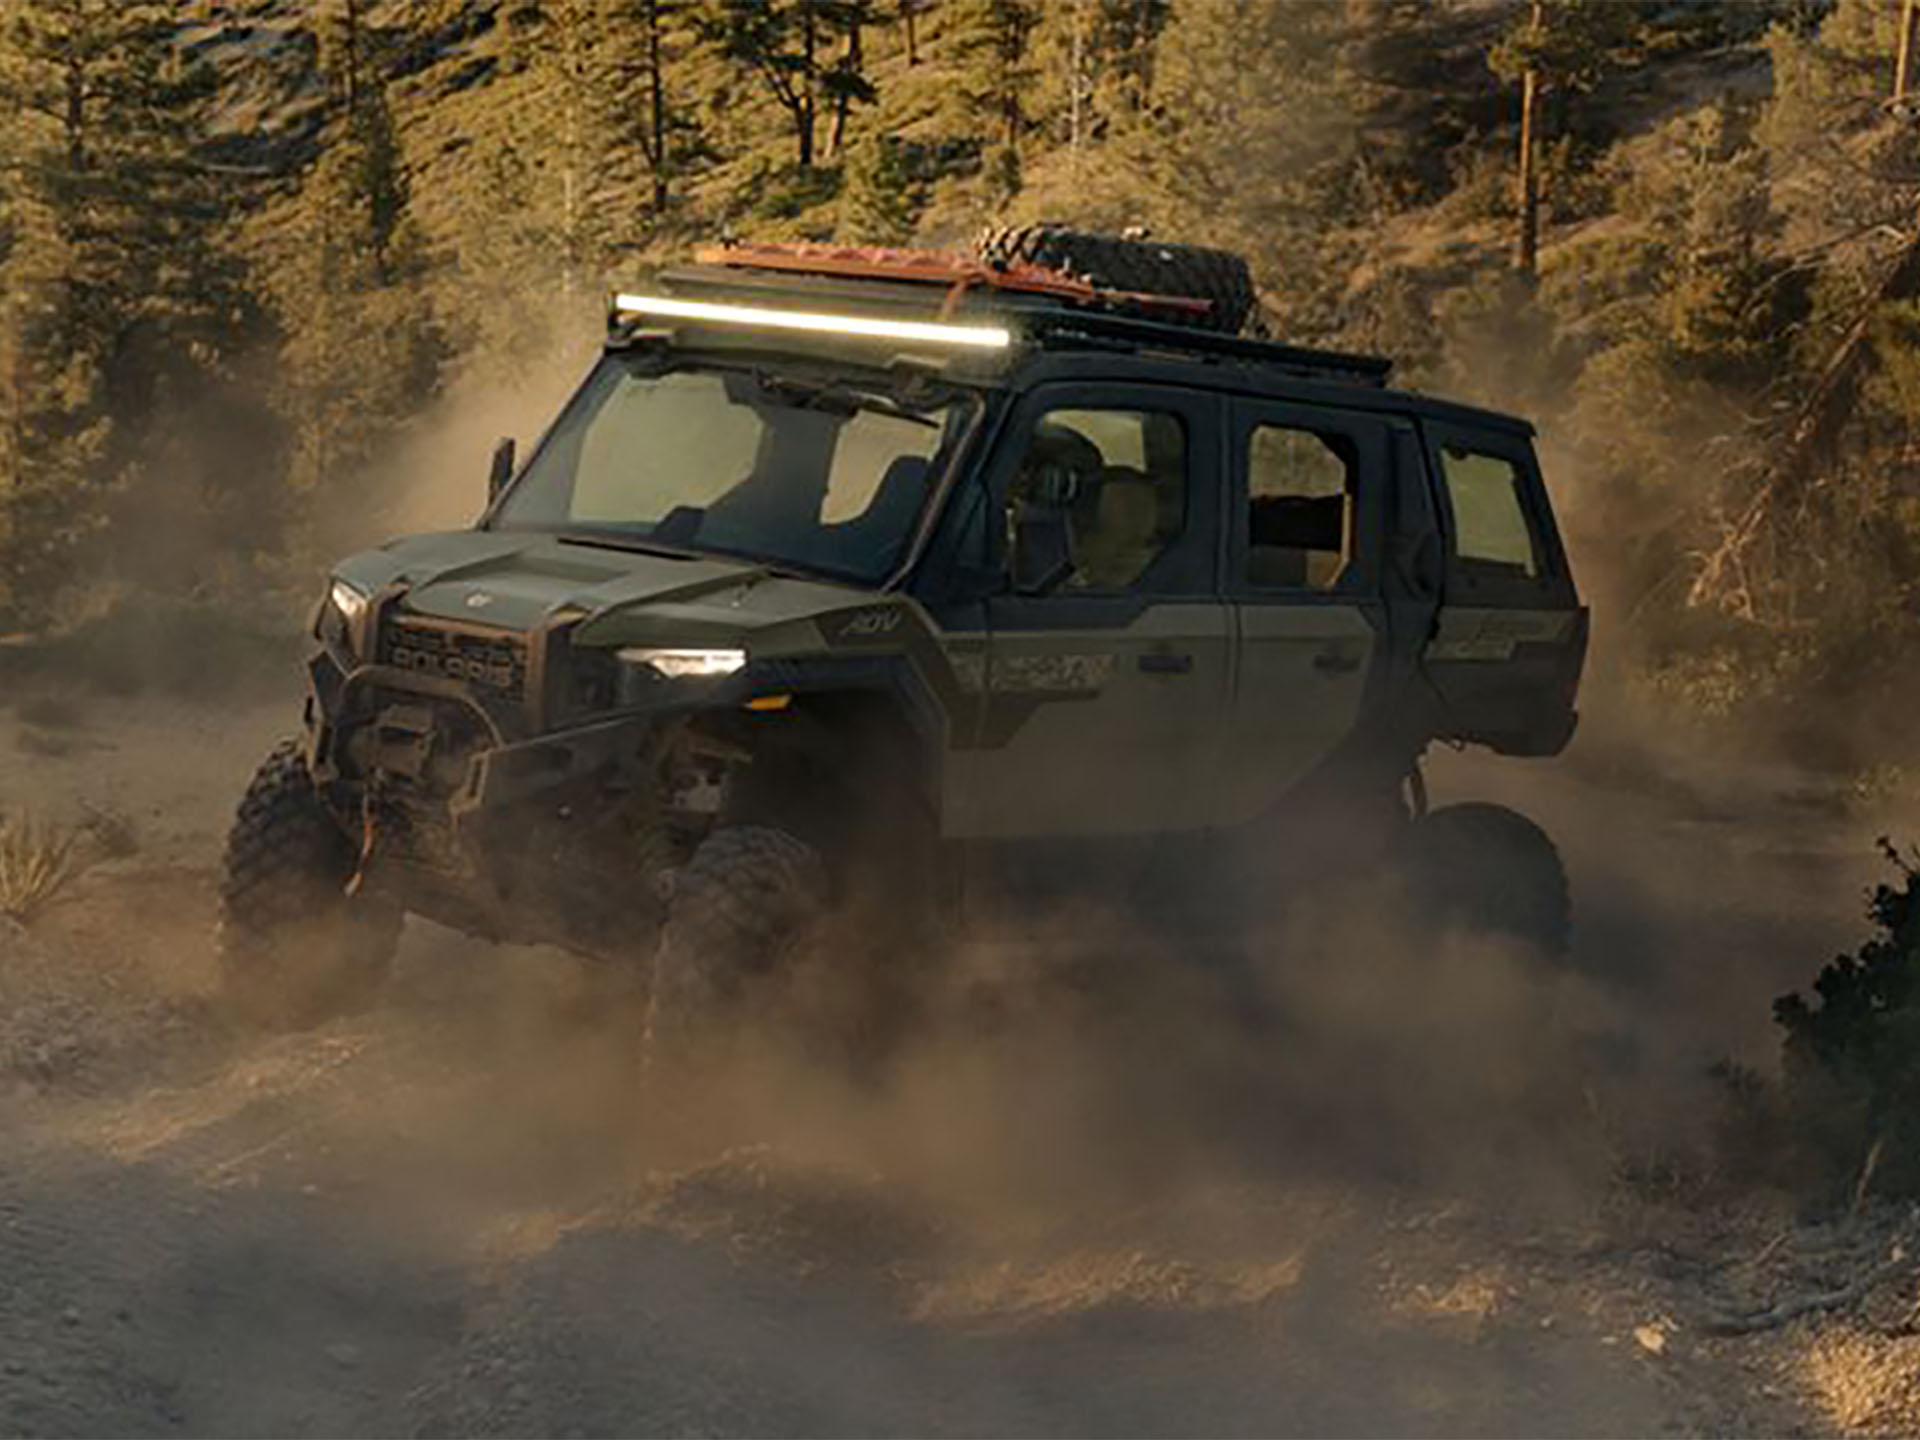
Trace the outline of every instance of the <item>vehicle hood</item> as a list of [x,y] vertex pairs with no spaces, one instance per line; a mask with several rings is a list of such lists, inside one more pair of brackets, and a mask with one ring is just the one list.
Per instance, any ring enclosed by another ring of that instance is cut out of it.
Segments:
[[406,611],[492,628],[529,631],[570,614],[582,617],[573,634],[576,644],[607,645],[638,643],[707,644],[803,625],[822,615],[874,598],[873,592],[830,582],[779,575],[750,561],[712,557],[678,558],[562,541],[551,535],[463,531],[412,536],[351,557],[336,567],[335,574],[371,594],[399,584],[406,590],[399,604]]

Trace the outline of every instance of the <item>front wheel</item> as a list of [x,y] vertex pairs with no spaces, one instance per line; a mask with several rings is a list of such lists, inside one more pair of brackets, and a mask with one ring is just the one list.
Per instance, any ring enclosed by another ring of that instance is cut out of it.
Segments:
[[298,1029],[368,1006],[385,981],[398,940],[403,915],[395,906],[368,896],[347,896],[346,887],[355,870],[355,850],[321,803],[299,742],[286,740],[262,763],[245,793],[228,836],[221,893],[219,960],[225,996],[244,1021],[270,1029]]
[[666,912],[655,954],[644,1043],[649,1069],[720,1060],[716,1050],[746,1007],[750,991],[778,974],[784,963],[815,930],[827,904],[826,867],[812,847],[782,829],[739,824],[714,830],[670,877]]

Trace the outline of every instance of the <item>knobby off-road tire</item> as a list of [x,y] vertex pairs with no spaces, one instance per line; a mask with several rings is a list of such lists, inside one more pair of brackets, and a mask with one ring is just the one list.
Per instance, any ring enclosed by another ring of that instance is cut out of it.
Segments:
[[1540,959],[1558,965],[1567,962],[1571,950],[1572,910],[1568,878],[1555,845],[1540,827],[1518,812],[1490,803],[1465,803],[1437,809],[1415,820],[1404,834],[1398,857],[1416,925],[1434,934],[1465,933],[1498,937],[1524,946]]
[[370,1005],[386,978],[399,937],[403,913],[387,902],[344,893],[357,861],[353,846],[328,815],[316,791],[299,742],[281,743],[258,769],[241,802],[226,843],[218,952],[225,996],[238,1017],[251,1026],[296,1030]]
[[824,864],[811,846],[780,829],[740,824],[715,829],[671,877],[666,912],[654,958],[644,1043],[648,1070],[652,1074],[720,1060],[729,1028],[743,1016],[756,983],[772,978],[816,930],[827,905],[828,882]]
[[1239,334],[1258,318],[1258,302],[1249,267],[1243,257],[1215,249],[1084,232],[1055,224],[990,228],[975,241],[976,255],[991,263],[1023,261],[1064,271],[1096,285],[1117,290],[1181,296],[1210,301],[1212,308],[1205,316],[1183,317],[1177,322],[1229,334]]

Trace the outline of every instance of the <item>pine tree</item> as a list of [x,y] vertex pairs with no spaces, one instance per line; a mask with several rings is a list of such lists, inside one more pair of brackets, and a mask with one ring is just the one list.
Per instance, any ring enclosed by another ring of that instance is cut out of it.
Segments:
[[850,153],[840,201],[841,215],[839,233],[842,238],[858,244],[899,245],[911,240],[920,213],[926,202],[925,186],[916,176],[900,141],[894,136],[878,135],[862,141]]
[[871,0],[839,0],[837,23],[844,37],[844,47],[839,58],[822,77],[823,92],[832,100],[833,114],[827,149],[828,156],[838,155],[845,143],[846,131],[852,107],[857,102],[870,104],[878,97],[864,70],[863,35],[873,20]]
[[242,272],[217,238],[226,207],[223,188],[193,153],[209,100],[208,76],[188,68],[176,47],[171,4],[73,0],[13,9],[0,30],[0,82],[5,86],[11,151],[23,161],[15,176],[5,268],[6,442],[0,445],[0,542],[4,607],[18,620],[40,623],[52,612],[63,582],[106,571],[114,552],[98,543],[116,506],[130,496],[150,511],[195,510],[155,492],[180,478],[168,465],[193,435],[181,418],[218,388],[224,363],[247,338],[253,313]]
[[1152,85],[1153,46],[1167,23],[1171,8],[1169,0],[1095,0],[1090,7],[1087,47],[1097,89],[1116,110],[1137,111],[1145,102]]
[[1829,238],[1866,233],[1882,226],[1907,228],[1920,181],[1920,155],[1913,146],[1911,126],[1882,103],[1893,85],[1903,33],[1899,8],[1872,0],[1837,0],[1820,24],[1806,32],[1780,25],[1766,38],[1775,84],[1760,121],[1760,133],[1795,219]]
[[907,63],[910,68],[920,64],[918,21],[920,15],[929,8],[931,0],[894,0],[893,11],[902,32]]
[[685,0],[608,0],[602,23],[599,105],[606,121],[611,158],[616,164],[623,153],[644,159],[651,209],[658,215],[667,209],[674,180],[707,154],[692,105],[683,100],[673,75],[685,62],[693,41]]
[[[804,171],[816,164],[818,114],[823,103],[838,110],[857,101],[871,102],[876,94],[864,70],[857,37],[870,18],[867,0],[712,0],[699,25],[703,36],[725,60],[757,77],[786,114],[793,131],[796,164]],[[843,47],[839,57],[829,58],[837,41]]]
[[1538,158],[1541,102],[1550,93],[1572,94],[1589,90],[1614,66],[1621,63],[1637,33],[1639,16],[1635,8],[1615,0],[1532,0],[1488,56],[1495,73],[1519,86],[1520,102],[1516,197],[1518,217],[1513,266],[1524,277],[1532,278],[1538,270],[1539,216]]
[[410,215],[410,181],[376,64],[371,63],[373,37],[354,0],[337,0],[327,17],[333,37],[325,47],[332,111],[320,155],[304,179],[275,269],[278,303],[287,335],[281,358],[286,383],[283,399],[295,434],[290,479],[301,492],[330,491],[352,480],[386,437],[434,392],[446,357],[428,295],[429,266],[424,243]]
[[1074,165],[1118,125],[1139,115],[1151,90],[1154,47],[1173,9],[1170,0],[1067,0],[1039,9],[1026,44],[1035,61],[1024,104],[1027,121],[1039,124],[1065,142]]
[[958,0],[950,9],[946,62],[967,125],[985,131],[988,143],[1011,153],[1017,170],[1017,151],[1030,123],[1026,98],[1038,75],[1030,47],[1031,36],[1043,17],[1036,0]]
[[608,239],[603,199],[610,176],[606,159],[611,146],[604,98],[606,23],[599,0],[522,0],[515,25],[521,82],[514,97],[525,121],[510,144],[533,159],[551,193],[534,198],[564,299],[574,298],[600,269]]

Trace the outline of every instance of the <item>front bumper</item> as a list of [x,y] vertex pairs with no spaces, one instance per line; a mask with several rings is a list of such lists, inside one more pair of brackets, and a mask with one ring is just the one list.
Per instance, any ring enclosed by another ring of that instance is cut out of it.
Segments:
[[688,687],[643,709],[587,716],[535,733],[533,712],[505,705],[459,681],[381,662],[344,669],[324,651],[310,663],[309,761],[318,789],[334,819],[361,850],[360,883],[427,917],[489,939],[556,943],[594,955],[626,954],[658,924],[661,893],[656,874],[676,861],[712,816],[688,808],[678,778],[690,763],[707,764],[715,753],[689,738],[688,715],[742,703],[745,679]]

